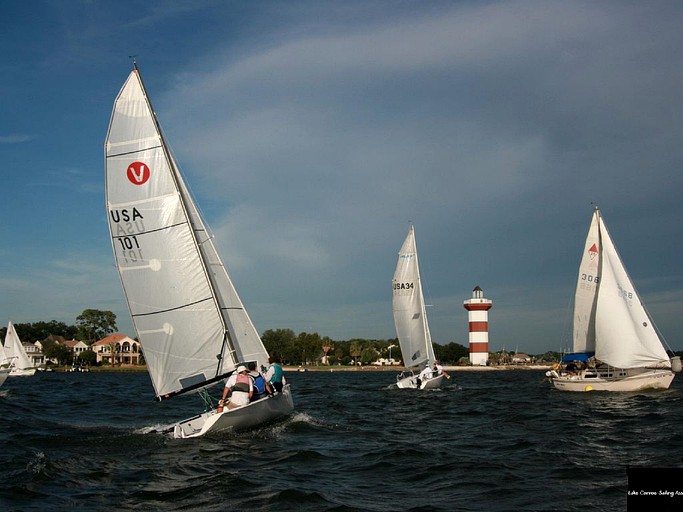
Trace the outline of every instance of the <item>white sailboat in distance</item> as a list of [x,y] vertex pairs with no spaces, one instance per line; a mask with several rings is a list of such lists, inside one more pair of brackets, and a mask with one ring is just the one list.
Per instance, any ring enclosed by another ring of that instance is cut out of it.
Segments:
[[397,388],[407,388],[432,389],[441,386],[444,375],[439,374],[428,377],[416,375],[415,370],[427,366],[436,361],[427,318],[422,289],[414,229],[411,225],[407,236],[398,254],[398,259],[392,283],[392,301],[395,325],[403,360],[404,366],[410,370],[397,375]]
[[240,364],[255,361],[258,369],[267,363],[268,354],[238,295],[220,258],[205,224],[186,186],[161,130],[136,64],[115,100],[105,144],[106,200],[112,247],[127,302],[158,401],[189,392],[201,392],[205,403],[204,412],[170,427],[176,438],[194,437],[221,430],[251,428],[288,415],[294,410],[290,386],[285,384],[282,392],[235,409],[216,408],[206,388],[226,379]]
[[8,377],[11,370],[10,367],[10,363],[5,353],[4,346],[0,342],[0,386],[2,386]]
[[4,347],[5,355],[10,367],[9,377],[21,377],[34,376],[36,369],[25,350],[13,324],[10,320],[8,324]]
[[567,391],[637,391],[645,389],[668,389],[676,373],[681,371],[680,357],[670,358],[652,321],[626,270],[606,227],[599,210],[595,208],[580,264],[575,297],[573,329],[573,353],[564,356],[561,362],[545,374],[557,389]]

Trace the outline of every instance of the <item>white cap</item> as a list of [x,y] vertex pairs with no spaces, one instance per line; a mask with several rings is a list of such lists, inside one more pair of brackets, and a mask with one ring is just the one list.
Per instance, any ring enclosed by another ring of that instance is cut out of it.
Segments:
[[243,365],[239,365],[236,370],[236,373],[241,373],[243,371],[247,371],[247,368]]

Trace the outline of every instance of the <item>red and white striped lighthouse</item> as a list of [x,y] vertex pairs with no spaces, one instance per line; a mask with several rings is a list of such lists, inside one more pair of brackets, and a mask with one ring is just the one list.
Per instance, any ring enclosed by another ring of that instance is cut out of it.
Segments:
[[464,301],[464,308],[468,311],[469,329],[469,349],[470,363],[473,365],[479,365],[486,366],[488,359],[488,311],[492,306],[492,301],[488,299],[484,298],[483,290],[478,286],[473,289],[472,298]]

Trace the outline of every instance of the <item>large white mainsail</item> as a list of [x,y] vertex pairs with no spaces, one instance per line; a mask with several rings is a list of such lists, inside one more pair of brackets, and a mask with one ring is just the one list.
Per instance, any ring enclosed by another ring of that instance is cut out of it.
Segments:
[[399,252],[397,264],[392,283],[392,301],[396,331],[401,349],[404,365],[408,367],[417,366],[435,360],[435,357],[425,310],[414,231],[414,227],[411,225],[407,236]]
[[31,376],[35,371],[34,366],[30,360],[11,321],[9,321],[8,324],[4,348],[5,352],[5,356],[12,368],[12,372],[17,374],[28,371]]
[[204,387],[233,370],[239,361],[256,361],[259,365],[267,363],[267,353],[232,284],[166,143],[136,66],[128,78],[116,99],[105,144],[107,213],[115,258],[128,304],[156,393],[158,398]]
[[617,368],[635,368],[657,366],[671,367],[669,357],[637,292],[626,271],[599,212],[594,212],[599,218],[600,238],[602,251],[600,280],[595,319],[596,343],[595,355],[597,359]]

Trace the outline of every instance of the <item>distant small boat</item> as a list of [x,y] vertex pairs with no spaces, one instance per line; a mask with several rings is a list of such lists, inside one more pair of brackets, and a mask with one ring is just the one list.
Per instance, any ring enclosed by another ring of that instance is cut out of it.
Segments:
[[190,392],[203,392],[205,412],[173,425],[169,430],[177,438],[195,437],[220,430],[250,428],[284,417],[294,411],[290,385],[285,385],[282,392],[234,409],[216,408],[206,389],[224,380],[241,364],[254,361],[259,368],[268,362],[268,354],[240,299],[216,250],[213,240],[187,188],[162,132],[136,65],[115,100],[105,145],[106,173],[106,197],[111,240],[117,266],[129,308],[142,348],[157,399],[162,400]]
[[438,374],[427,377],[419,378],[419,368],[427,367],[436,360],[429,329],[421,284],[417,251],[414,230],[412,224],[399,252],[397,264],[392,283],[392,301],[395,325],[404,364],[409,370],[398,375],[396,384],[398,388],[408,388],[431,389],[440,387],[444,378],[444,374]]
[[10,377],[22,376],[21,377],[34,375],[36,371],[27,354],[11,321],[8,324],[4,349],[6,358],[9,362],[10,368]]
[[575,297],[573,328],[574,332],[573,353],[566,355],[557,366],[545,374],[557,389],[565,391],[637,391],[645,389],[668,389],[676,372],[682,371],[679,357],[669,358],[661,339],[620,258],[606,227],[599,210],[595,208],[580,264]]

